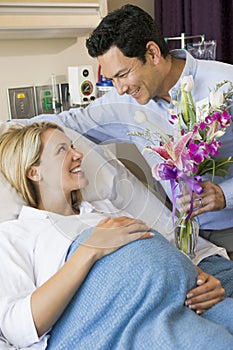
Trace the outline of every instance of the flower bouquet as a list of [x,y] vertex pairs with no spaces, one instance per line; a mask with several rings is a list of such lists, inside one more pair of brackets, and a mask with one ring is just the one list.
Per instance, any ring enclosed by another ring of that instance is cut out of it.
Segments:
[[[170,181],[173,207],[172,214],[174,223],[175,212],[177,200],[187,192],[190,194],[190,207],[189,211],[184,213],[175,228],[175,240],[177,247],[185,253],[192,259],[195,255],[195,246],[197,241],[198,231],[198,223],[191,218],[194,202],[193,193],[201,194],[203,190],[200,184],[202,177],[205,173],[212,173],[212,181],[215,175],[225,176],[229,167],[232,163],[231,156],[227,159],[218,159],[218,150],[221,145],[220,137],[224,134],[227,127],[231,121],[231,116],[227,113],[228,104],[233,94],[233,83],[229,81],[224,81],[218,84],[210,93],[209,98],[205,99],[199,106],[195,105],[192,96],[192,90],[194,86],[193,76],[186,76],[181,79],[181,85],[176,101],[172,101],[174,108],[169,110],[170,116],[170,123],[174,125],[174,133],[172,136],[163,132],[155,125],[147,120],[146,116],[142,117],[142,111],[135,115],[135,121],[139,123],[146,122],[150,124],[150,128],[146,128],[144,132],[135,132],[130,134],[134,136],[141,136],[146,137],[150,144],[147,148],[156,154],[160,159],[152,168],[153,177],[157,180],[166,180]],[[219,89],[228,83],[228,89],[226,93]]]

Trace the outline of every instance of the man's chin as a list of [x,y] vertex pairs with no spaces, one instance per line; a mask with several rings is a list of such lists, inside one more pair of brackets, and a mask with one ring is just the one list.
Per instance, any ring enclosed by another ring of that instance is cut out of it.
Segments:
[[135,100],[136,100],[138,104],[143,105],[147,104],[148,103],[150,99],[146,99],[141,97],[142,98],[135,98]]

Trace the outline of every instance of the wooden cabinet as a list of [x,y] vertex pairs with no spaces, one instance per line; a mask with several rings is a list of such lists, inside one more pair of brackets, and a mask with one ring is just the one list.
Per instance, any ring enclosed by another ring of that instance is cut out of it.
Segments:
[[66,2],[65,1],[53,0],[48,1],[44,0],[30,1],[0,1],[0,39],[18,39],[41,38],[55,38],[76,37],[88,33],[96,27],[103,16],[107,15],[107,0],[86,0],[80,1],[70,0]]

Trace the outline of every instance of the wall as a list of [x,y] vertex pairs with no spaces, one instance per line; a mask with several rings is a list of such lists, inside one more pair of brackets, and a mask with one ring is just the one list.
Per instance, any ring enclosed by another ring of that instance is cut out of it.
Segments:
[[[67,82],[67,67],[74,65],[92,65],[93,67],[96,80],[97,80],[97,70],[98,66],[96,60],[89,57],[85,47],[85,40],[87,35],[76,38],[68,39],[51,39],[21,40],[0,40],[0,121],[5,121],[9,119],[10,115],[8,108],[7,95],[7,89],[10,88],[37,85],[46,85],[51,83],[51,76],[54,72],[57,78],[57,82]],[[108,10],[110,11],[127,3],[138,5],[153,15],[154,11],[154,0],[136,0],[132,1],[112,0],[108,0]]]
[[154,17],[154,0],[132,0],[134,1],[126,0],[108,0],[108,11],[111,11],[126,4],[132,4],[140,7],[146,11],[153,17]]
[[12,40],[0,40],[0,103],[1,107],[0,114],[0,120],[5,121],[9,118],[9,114],[7,102],[7,88],[27,86],[38,85],[45,85],[51,83],[51,74],[54,73],[56,75],[58,83],[63,82],[67,82],[67,67],[74,65],[92,65],[94,69],[94,73],[97,73],[97,62],[88,56],[85,46],[85,37],[78,37],[80,38],[66,39]]

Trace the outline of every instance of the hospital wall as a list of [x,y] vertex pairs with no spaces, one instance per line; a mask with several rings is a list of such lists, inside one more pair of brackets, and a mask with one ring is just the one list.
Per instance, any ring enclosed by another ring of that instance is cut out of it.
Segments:
[[[76,37],[69,38],[25,39],[22,32],[21,39],[16,39],[6,40],[2,37],[0,41],[0,121],[5,121],[10,119],[11,115],[9,107],[7,90],[10,88],[51,84],[51,74],[55,75],[58,83],[68,82],[67,71],[67,66],[92,65],[95,79],[97,79],[97,72],[98,68],[97,61],[89,56],[85,47],[85,40],[88,35],[82,35],[82,33]],[[110,11],[127,3],[131,3],[140,6],[153,15],[153,0],[136,0],[132,1],[112,0],[108,0],[108,10]]]

